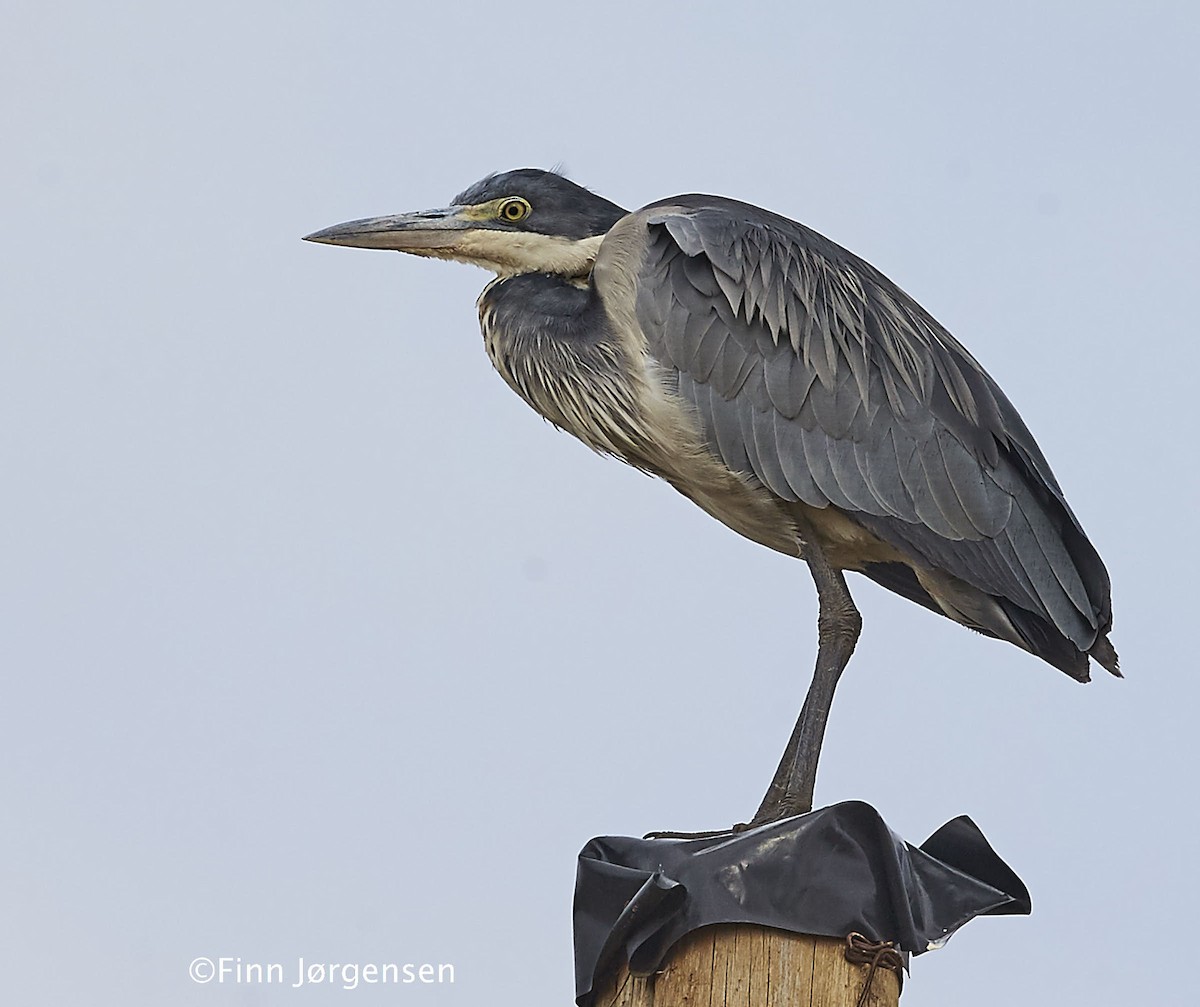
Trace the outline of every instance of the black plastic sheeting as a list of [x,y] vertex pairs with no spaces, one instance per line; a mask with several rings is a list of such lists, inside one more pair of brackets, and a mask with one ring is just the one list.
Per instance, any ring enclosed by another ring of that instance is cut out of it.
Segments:
[[599,975],[621,954],[636,975],[654,972],[672,945],[688,932],[713,923],[752,923],[798,933],[843,937],[855,931],[875,941],[890,940],[914,955],[942,945],[954,931],[977,915],[1027,914],[1032,910],[1026,886],[993,850],[971,819],[963,815],[945,824],[917,849],[892,832],[872,806],[853,800],[751,830],[701,839],[644,839],[608,837],[592,839],[579,854],[574,910],[577,1003],[583,1004]]

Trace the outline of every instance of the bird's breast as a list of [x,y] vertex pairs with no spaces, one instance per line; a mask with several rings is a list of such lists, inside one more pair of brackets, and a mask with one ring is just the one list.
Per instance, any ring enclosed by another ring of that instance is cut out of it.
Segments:
[[485,289],[478,302],[481,329],[488,358],[505,382],[540,415],[600,452],[614,455],[635,463],[644,448],[645,434],[637,414],[637,392],[628,356],[591,291],[568,278],[539,274],[527,274],[496,280]]
[[875,538],[836,508],[815,509],[779,498],[752,475],[733,471],[710,449],[696,411],[675,390],[672,374],[652,358],[638,329],[610,316],[590,292],[558,277],[531,274],[494,280],[477,302],[486,352],[500,376],[534,410],[599,453],[612,455],[645,472],[658,475],[716,519],[747,538],[787,555],[801,556],[802,545],[797,523],[798,509],[804,509],[804,524],[818,535],[837,565],[856,566],[852,558],[874,548]]

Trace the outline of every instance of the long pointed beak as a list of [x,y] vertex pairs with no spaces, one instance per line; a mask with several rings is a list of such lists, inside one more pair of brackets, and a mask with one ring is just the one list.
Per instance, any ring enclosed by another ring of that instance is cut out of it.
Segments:
[[463,231],[480,227],[480,222],[465,216],[466,207],[453,206],[447,208],[397,215],[361,219],[335,225],[305,236],[303,240],[334,245],[421,253],[426,250],[452,247],[459,241]]

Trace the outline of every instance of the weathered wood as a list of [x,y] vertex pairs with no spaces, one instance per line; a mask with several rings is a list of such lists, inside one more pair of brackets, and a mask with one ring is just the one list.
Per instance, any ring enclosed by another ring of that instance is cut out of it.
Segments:
[[[868,966],[846,961],[843,941],[834,938],[794,934],[769,928],[742,924],[722,924],[699,929],[681,939],[669,953],[660,972],[645,978],[631,976],[624,964],[603,978],[594,991],[591,1007],[855,1007],[868,975]],[[900,981],[893,971],[877,969],[866,1002],[867,1007],[897,1007]]]

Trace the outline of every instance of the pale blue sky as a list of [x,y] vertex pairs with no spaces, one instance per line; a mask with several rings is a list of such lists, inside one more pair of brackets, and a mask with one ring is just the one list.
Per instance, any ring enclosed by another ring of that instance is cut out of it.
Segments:
[[[815,600],[805,568],[739,539],[664,486],[593,454],[540,421],[489,370],[473,306],[487,275],[461,266],[302,244],[300,235],[348,218],[436,206],[488,171],[562,162],[575,179],[630,208],[685,190],[735,195],[804,221],[883,268],[967,344],[1021,409],[1113,575],[1116,642],[1128,679],[1081,686],[1011,647],[976,636],[860,581],[852,584],[866,627],[833,709],[817,800],[867,799],[911,842],[967,812],[1032,889],[1033,917],[978,921],[914,965],[906,1005],[1185,1003],[1178,962],[1162,961],[1163,935],[1190,933],[1196,880],[1194,599],[1196,478],[1197,69],[1200,18],[1192,4],[750,4],[138,4],[12,3],[2,49],[0,468],[0,659],[6,678],[0,769],[0,986],[8,1003],[562,1005],[572,1000],[570,902],[576,851],[593,835],[721,826],[752,814],[800,706],[815,649]],[[307,990],[191,983],[187,963],[198,956],[455,963],[454,986]]]

